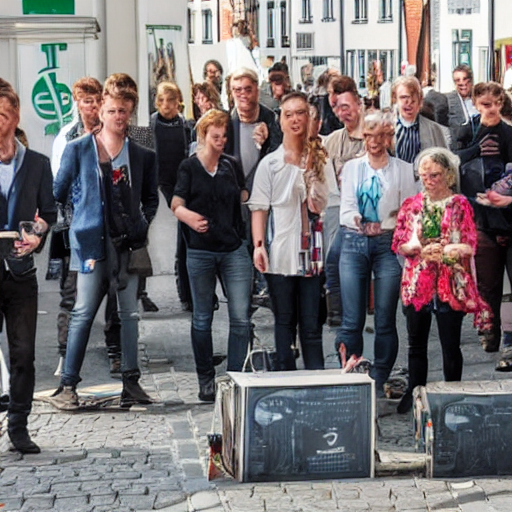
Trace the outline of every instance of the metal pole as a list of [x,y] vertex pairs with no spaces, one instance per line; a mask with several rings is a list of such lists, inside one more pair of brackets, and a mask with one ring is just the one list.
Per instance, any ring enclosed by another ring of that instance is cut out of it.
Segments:
[[403,57],[403,44],[402,39],[403,39],[402,35],[403,27],[403,0],[399,0],[398,5],[398,63],[398,75],[402,74],[401,73],[401,68]]
[[344,33],[344,0],[340,0],[340,17],[339,15],[340,21],[340,71],[344,74],[346,73],[345,64],[345,56]]
[[494,43],[494,33],[495,35],[494,26],[494,15],[495,7],[494,0],[489,0],[489,18],[488,22],[489,30],[489,79],[493,81],[496,79],[495,66]]

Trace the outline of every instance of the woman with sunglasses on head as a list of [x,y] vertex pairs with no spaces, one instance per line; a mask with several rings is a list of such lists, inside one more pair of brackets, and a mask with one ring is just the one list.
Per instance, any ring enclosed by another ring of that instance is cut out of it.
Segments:
[[410,411],[413,402],[412,391],[417,386],[426,384],[428,369],[427,347],[432,315],[436,316],[443,357],[443,370],[445,381],[461,381],[463,361],[460,345],[462,321],[465,313],[475,313],[475,326],[482,330],[488,330],[492,324],[492,314],[489,307],[479,295],[472,269],[472,261],[476,249],[477,233],[470,204],[464,196],[454,193],[458,180],[459,159],[447,149],[434,147],[423,151],[418,157],[420,178],[423,185],[423,191],[405,201],[399,211],[392,250],[406,258],[402,277],[401,294],[406,318],[408,335],[409,385],[398,407],[399,414]]

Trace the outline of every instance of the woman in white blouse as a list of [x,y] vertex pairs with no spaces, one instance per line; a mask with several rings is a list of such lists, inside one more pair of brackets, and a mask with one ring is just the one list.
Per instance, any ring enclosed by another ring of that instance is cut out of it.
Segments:
[[[309,117],[309,108],[306,95],[298,92],[292,92],[284,97],[281,104],[280,122],[283,135],[283,143],[277,150],[269,154],[260,163],[256,172],[249,205],[252,212],[252,229],[254,248],[253,260],[256,269],[265,274],[275,317],[275,340],[278,370],[295,370],[296,366],[292,347],[295,343],[298,323],[303,358],[306,369],[324,369],[324,362],[322,344],[322,325],[320,310],[322,285],[321,266],[311,267],[306,242],[311,239],[307,212],[319,214],[326,205],[328,190],[325,181],[321,176],[313,187],[308,176],[306,185],[307,140]],[[267,242],[270,246],[267,254]]]
[[375,330],[374,363],[370,374],[376,381],[377,396],[383,396],[383,387],[395,362],[398,350],[398,337],[396,327],[396,311],[400,288],[401,269],[396,256],[391,250],[392,239],[397,213],[403,201],[417,192],[412,165],[388,155],[389,127],[381,113],[374,113],[365,118],[363,130],[366,152],[364,156],[347,162],[342,173],[340,219],[342,234],[342,247],[339,264],[343,313],[342,324],[337,333],[336,348],[343,344],[347,351],[347,357],[363,355],[363,333],[366,317],[368,291],[372,272],[374,276]]

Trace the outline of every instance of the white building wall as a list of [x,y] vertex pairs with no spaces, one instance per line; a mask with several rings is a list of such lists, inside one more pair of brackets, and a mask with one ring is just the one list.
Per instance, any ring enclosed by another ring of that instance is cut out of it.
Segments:
[[[354,78],[360,87],[364,90],[363,81],[368,73],[370,62],[369,51],[377,51],[378,60],[381,52],[386,52],[388,62],[386,78],[395,78],[398,74],[400,65],[398,52],[399,46],[399,1],[392,1],[392,15],[391,19],[384,21],[380,19],[379,6],[379,0],[367,0],[367,22],[356,21],[355,1],[344,1],[344,37],[345,59],[345,72]],[[354,63],[354,70],[351,69],[350,54],[351,50],[355,52]],[[364,70],[359,57],[361,51],[365,51],[364,56]],[[406,50],[404,45],[403,53],[405,57]]]
[[[324,0],[310,0],[311,16],[310,20],[303,19],[302,0],[291,0],[291,58],[292,62],[291,69],[295,83],[301,83],[301,67],[311,62],[317,63],[321,57],[325,60],[325,65],[317,66],[318,70],[313,73],[314,78],[327,66],[340,69],[340,50],[341,40],[340,35],[341,31],[340,22],[340,0],[333,0],[332,7],[332,18],[324,20]],[[300,34],[311,34],[312,48],[300,48],[298,43],[301,38]]]
[[472,37],[471,52],[471,65],[474,75],[474,83],[488,80],[488,64],[485,56],[488,55],[489,43],[488,4],[487,0],[480,0],[480,13],[464,14],[448,14],[448,0],[440,0],[440,21],[439,34],[440,44],[438,85],[441,92],[447,92],[453,90],[452,71],[457,64],[453,55],[453,30],[471,30]]
[[[289,42],[292,38],[291,25],[291,4],[292,0],[273,0],[273,8],[268,7],[271,2],[265,0],[261,0],[259,6],[259,36],[258,40],[260,45],[260,61],[262,70],[265,71],[275,62],[281,61],[284,57],[290,66],[291,51]],[[282,1],[286,4],[286,23],[285,34],[283,30],[281,18],[282,14],[281,5]],[[269,37],[272,35],[269,30],[269,11],[272,11],[273,17],[273,38]],[[286,40],[283,40],[283,36],[287,36]]]

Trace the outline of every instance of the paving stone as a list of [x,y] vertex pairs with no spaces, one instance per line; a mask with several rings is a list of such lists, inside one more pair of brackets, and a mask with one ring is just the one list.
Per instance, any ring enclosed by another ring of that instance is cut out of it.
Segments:
[[43,509],[53,507],[54,499],[54,495],[46,495],[35,495],[31,496],[24,501],[22,508],[22,512],[39,512]]
[[109,493],[99,493],[91,494],[89,498],[89,504],[96,506],[107,506],[111,505],[116,501],[117,497],[117,492],[111,492]]
[[119,503],[119,507],[124,510],[128,508],[132,509],[136,511],[143,509],[152,509],[155,501],[155,495],[124,495],[120,494],[118,498]]
[[220,505],[220,500],[218,495],[216,491],[204,491],[193,494],[190,499],[192,505],[195,510],[203,510],[212,508],[216,506]]
[[[51,487],[50,483],[39,483],[39,484],[32,487],[26,488],[23,492],[23,496],[27,497],[35,495],[40,495],[49,493]],[[76,484],[74,487],[76,488]],[[54,491],[53,494],[55,494]]]
[[158,510],[166,508],[179,503],[187,501],[187,496],[184,492],[180,491],[161,491],[157,493],[154,505],[154,508]]
[[[82,484],[75,482],[68,482],[66,483],[59,483],[51,485],[51,492],[57,496],[61,496],[67,494],[74,494],[82,488]],[[47,492],[49,491],[44,491]]]
[[2,494],[0,501],[4,506],[5,512],[13,511],[21,509],[23,503],[23,499],[22,495],[17,495],[5,496]]
[[199,477],[203,477],[204,479],[204,474],[202,465],[198,462],[197,463],[193,462],[189,462],[191,463],[185,463],[182,465],[186,476],[189,478]]
[[203,477],[199,478],[188,478],[184,480],[183,485],[183,489],[186,493],[191,494],[201,491],[203,491],[215,488],[215,485],[207,480]]
[[181,458],[186,459],[197,459],[198,457],[198,450],[197,446],[195,442],[183,442],[179,444],[179,454]]
[[82,509],[90,510],[94,507],[89,506],[89,501],[87,496],[71,496],[67,497],[57,497],[54,502],[54,508],[58,510],[64,510],[76,512],[81,512]]

